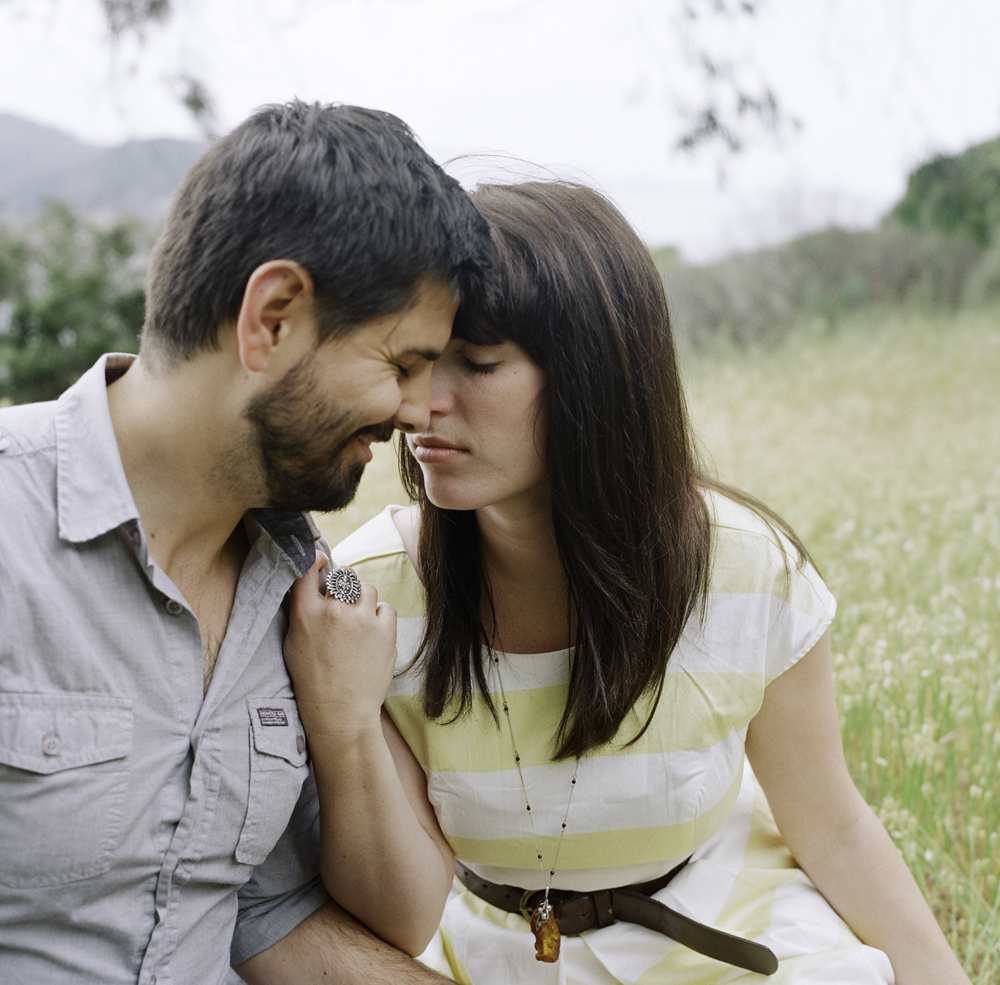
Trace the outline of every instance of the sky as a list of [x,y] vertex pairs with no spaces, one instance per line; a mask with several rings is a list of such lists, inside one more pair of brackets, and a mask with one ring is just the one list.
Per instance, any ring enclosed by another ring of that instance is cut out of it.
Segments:
[[[733,251],[780,242],[800,232],[831,225],[872,226],[903,193],[907,172],[936,153],[952,153],[1000,133],[1000,4],[993,0],[760,0],[755,17],[703,15],[692,24],[680,14],[685,1],[708,11],[712,0],[174,0],[173,18],[139,42],[109,43],[99,0],[0,0],[0,111],[13,112],[100,145],[153,136],[198,137],[198,127],[178,102],[178,75],[201,78],[215,99],[218,130],[228,130],[259,105],[294,98],[349,102],[390,110],[407,121],[439,161],[470,154],[493,155],[456,165],[464,181],[524,169],[509,157],[599,186],[617,202],[650,245],[675,245],[690,260],[706,261]],[[758,132],[744,152],[731,156],[710,147],[692,155],[675,149],[685,126],[684,108],[697,105],[705,83],[693,57],[700,45],[731,62],[750,86],[764,79],[797,127],[788,125],[775,137]]]

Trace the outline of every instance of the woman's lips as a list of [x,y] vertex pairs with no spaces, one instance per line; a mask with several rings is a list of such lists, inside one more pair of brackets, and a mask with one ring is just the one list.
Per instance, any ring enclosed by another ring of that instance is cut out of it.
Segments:
[[419,463],[424,464],[442,464],[453,460],[464,452],[465,450],[445,440],[429,435],[417,435],[410,449]]

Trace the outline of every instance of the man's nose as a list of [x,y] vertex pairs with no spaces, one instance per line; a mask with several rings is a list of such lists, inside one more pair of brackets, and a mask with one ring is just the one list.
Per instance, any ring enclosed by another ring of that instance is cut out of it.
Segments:
[[431,374],[429,366],[427,371],[416,374],[404,383],[402,390],[402,400],[393,419],[394,427],[405,433],[417,433],[426,430],[430,420]]
[[451,376],[446,365],[442,361],[434,364],[431,376],[429,401],[431,417],[446,415],[451,412],[454,402]]

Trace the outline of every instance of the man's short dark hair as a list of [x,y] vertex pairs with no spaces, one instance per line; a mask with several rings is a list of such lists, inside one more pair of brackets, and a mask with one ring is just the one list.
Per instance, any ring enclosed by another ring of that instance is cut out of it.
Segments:
[[406,308],[424,277],[440,278],[464,293],[475,287],[491,261],[489,230],[463,190],[421,148],[407,125],[389,113],[352,106],[293,103],[264,107],[212,147],[189,171],[177,192],[150,261],[144,341],[169,359],[186,358],[201,350],[217,347],[219,326],[237,317],[250,274],[261,264],[278,258],[299,262],[313,278],[320,339],[346,332],[364,321]]

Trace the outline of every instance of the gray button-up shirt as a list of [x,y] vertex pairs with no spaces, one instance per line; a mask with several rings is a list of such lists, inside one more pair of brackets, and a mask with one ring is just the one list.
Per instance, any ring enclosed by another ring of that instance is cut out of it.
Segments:
[[[209,985],[226,981],[234,932],[233,961],[241,961],[292,928],[328,898],[314,873],[315,805],[304,735],[281,653],[286,624],[281,604],[294,579],[312,566],[318,532],[308,516],[255,511],[245,519],[251,545],[208,693],[203,695],[203,652],[198,622],[181,594],[151,558],[119,456],[107,404],[106,379],[123,371],[126,357],[105,357],[56,402],[0,409],[0,981],[7,983],[121,983]],[[240,891],[278,842],[271,861]]]

